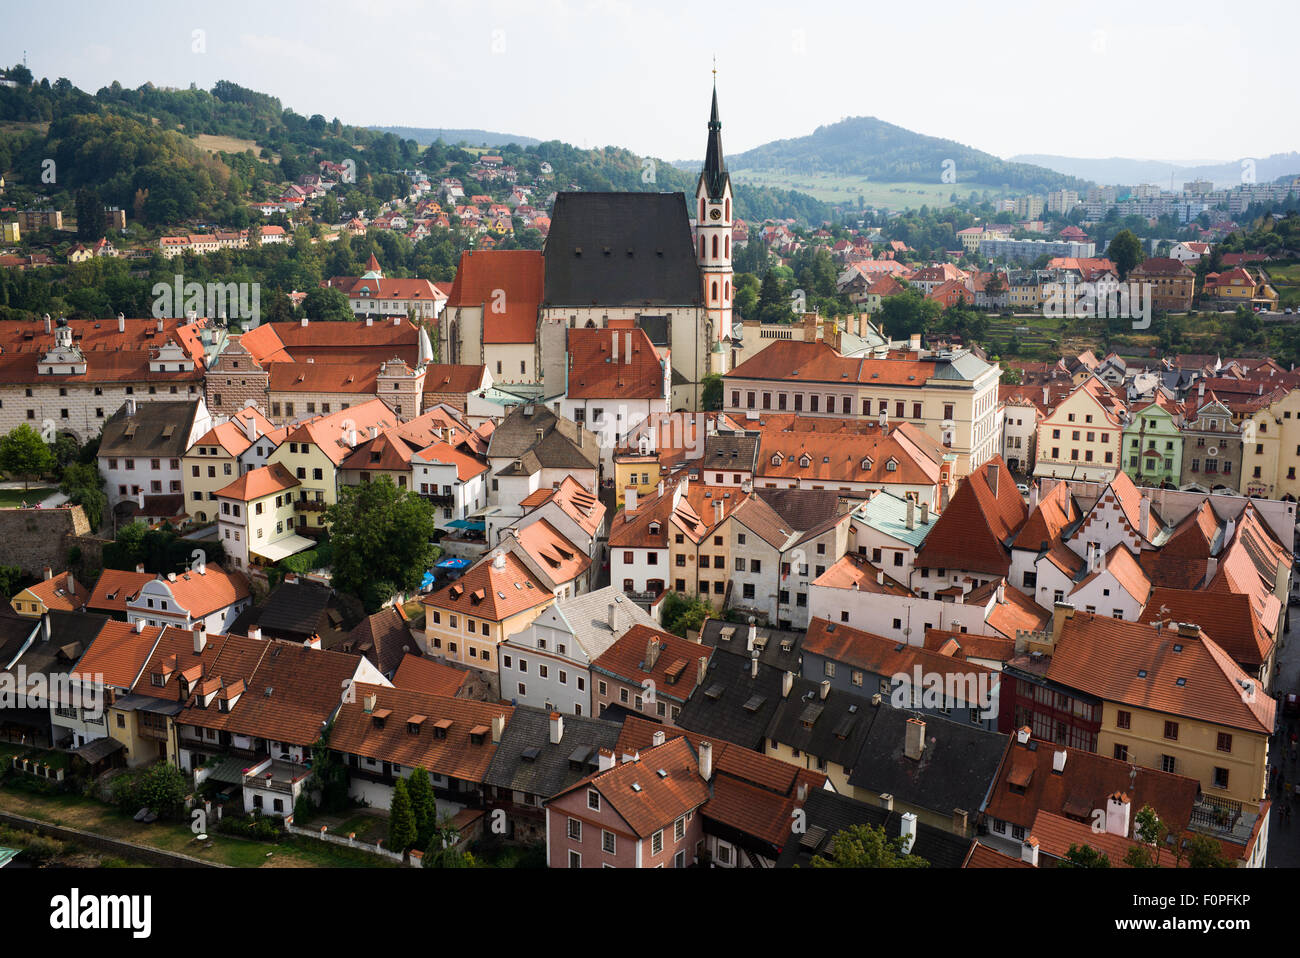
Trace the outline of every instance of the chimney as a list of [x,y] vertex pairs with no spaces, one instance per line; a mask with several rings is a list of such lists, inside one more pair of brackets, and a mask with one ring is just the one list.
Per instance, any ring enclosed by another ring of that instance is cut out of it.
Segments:
[[880,807],[887,811],[893,811],[894,799],[892,793],[881,793],[879,796]]
[[1039,504],[1039,482],[1031,479],[1030,484],[1030,498],[1029,509],[1031,513],[1037,509]]
[[1048,407],[1050,398],[1050,388],[1044,384],[1042,392],[1042,403],[1044,407]]
[[139,509],[143,511],[145,503],[144,502],[144,492],[141,488],[137,493],[137,504]]
[[493,717],[491,728],[492,730],[492,740],[493,744],[499,744],[503,734],[506,720],[504,714],[498,714]]
[[539,427],[535,429],[536,442],[539,443],[543,440],[545,435],[545,431],[543,427]]
[[660,650],[660,644],[657,638],[653,637],[648,640],[646,654],[645,652],[644,667],[645,671],[652,671],[657,661]]
[[257,641],[262,640],[262,631],[260,626],[255,626],[249,633],[249,637]]
[[373,693],[368,693],[363,698],[363,711],[368,714],[374,711],[377,700],[377,695]]
[[1147,538],[1147,530],[1149,526],[1150,500],[1146,495],[1143,495],[1140,501],[1139,520],[1139,534],[1143,539]]
[[598,767],[600,771],[606,771],[613,768],[615,764],[615,756],[613,752],[605,747],[598,749]]
[[907,720],[905,731],[905,757],[914,760],[919,760],[925,747],[925,734],[926,722],[914,717]]
[[614,331],[611,338],[611,363],[617,364],[618,360],[618,335],[617,331]]
[[251,414],[243,420],[244,430],[245,434],[250,442],[254,442],[258,439],[259,433],[255,418]]
[[1093,542],[1088,542],[1086,546],[1086,568],[1088,572],[1096,571],[1096,553],[1098,550],[1098,545]]
[[709,659],[705,656],[700,656],[698,660],[697,673],[697,677],[696,688],[702,685],[706,677]]
[[123,334],[125,331],[125,321],[124,314],[119,313],[117,318],[118,332]]
[[824,701],[827,698],[831,688],[831,684],[828,680],[824,680],[820,683],[819,692],[819,698]]
[[965,837],[967,830],[969,817],[966,810],[959,808],[954,808],[952,818],[952,830],[955,834]]
[[52,333],[52,322],[50,314],[44,314],[44,330],[46,334]]
[[134,632],[137,634],[142,634],[145,624],[144,619],[137,619],[134,624]]
[[700,775],[706,782],[711,780],[713,768],[712,763],[713,758],[712,753],[712,746],[710,742],[706,741],[699,742],[698,760],[698,764]]
[[563,716],[557,711],[550,712],[550,736],[549,740],[552,745],[558,744],[562,741],[563,735]]
[[138,563],[135,570],[137,574],[145,574],[145,567],[143,563]]
[[757,629],[752,617],[748,625],[746,649],[751,653],[754,651],[757,635]]
[[309,319],[305,316],[301,318],[300,324],[302,328],[307,328],[309,324]]
[[48,642],[51,637],[51,617],[48,611],[42,614],[41,620],[42,640]]
[[197,655],[202,653],[206,646],[206,626],[201,622],[194,624],[193,631],[193,641],[194,653]]
[[656,747],[664,744],[665,740],[665,734],[663,730],[656,730],[652,736],[652,746]]
[[802,803],[806,801],[808,793],[808,784],[805,782],[800,782],[796,789],[796,800],[798,803]]
[[1236,519],[1229,517],[1225,523],[1223,535],[1222,545],[1225,546],[1231,542],[1235,533],[1236,525]]
[[612,633],[617,631],[616,619],[617,605],[613,602],[608,603],[607,623]]
[[928,525],[930,521],[929,514],[929,507],[928,502],[923,501],[920,506],[920,520],[922,525]]
[[1115,792],[1107,799],[1106,818],[1106,832],[1123,837],[1129,837],[1129,829],[1131,802],[1128,795],[1121,792]]
[[915,501],[909,497],[906,502],[906,528],[912,531],[915,527]]
[[43,569],[43,579],[47,581],[51,580],[53,576],[52,570],[50,566],[45,566]]
[[368,430],[370,439],[376,439],[379,433],[378,425],[371,425]]
[[1037,838],[1031,835],[1022,844],[1022,849],[1021,860],[1035,867],[1038,867],[1039,857],[1039,842]]
[[1203,402],[1204,398],[1205,390],[1205,383],[1203,379],[1199,382],[1198,389],[1198,401]]
[[373,327],[373,317],[368,315],[367,314],[365,322],[366,327]]
[[1194,623],[1185,623],[1181,622],[1176,624],[1177,633],[1181,638],[1198,639],[1200,634],[1200,628],[1198,624]]
[[914,333],[910,335],[909,344],[909,348],[918,352],[921,348],[921,335],[918,333]]
[[901,816],[900,827],[900,836],[904,839],[902,849],[905,854],[909,854],[915,842],[917,835],[917,817],[915,813],[907,812]]
[[757,680],[758,676],[760,660],[758,651],[755,649],[751,655],[751,665],[750,670],[751,680]]
[[504,552],[500,552],[492,559],[492,568],[497,571],[503,571],[506,566],[506,558]]
[[1072,604],[1064,602],[1058,602],[1054,604],[1052,628],[1052,644],[1059,642],[1065,622],[1073,617],[1075,610]]
[[127,417],[131,417],[137,414],[137,401],[132,397],[126,399],[126,413]]
[[724,506],[722,500],[715,500],[714,505],[714,511],[715,525],[719,524],[723,521],[724,515]]
[[160,333],[164,331],[164,319],[160,317],[158,320],[156,329]]
[[949,504],[950,494],[948,485],[945,481],[940,487],[940,511],[942,512],[946,510]]
[[657,485],[657,495],[662,497],[664,493],[665,485],[664,480],[660,479]]
[[1029,726],[1023,726],[1017,730],[1016,735],[1018,744],[1025,745],[1029,742],[1032,732]]
[[998,485],[999,471],[996,463],[989,463],[986,468],[987,485],[995,498],[998,493]]
[[354,428],[350,428],[347,432],[347,442],[350,448],[355,448],[357,444],[357,430]]
[[401,321],[402,317],[400,316],[393,316],[393,325],[396,327],[401,325]]
[[1068,752],[1064,749],[1059,749],[1054,752],[1053,759],[1053,772],[1059,774],[1063,773],[1068,757]]
[[795,677],[795,673],[791,671],[784,671],[782,679],[782,697],[787,699],[790,694]]
[[625,490],[625,513],[632,514],[636,512],[638,507],[637,489],[630,487]]

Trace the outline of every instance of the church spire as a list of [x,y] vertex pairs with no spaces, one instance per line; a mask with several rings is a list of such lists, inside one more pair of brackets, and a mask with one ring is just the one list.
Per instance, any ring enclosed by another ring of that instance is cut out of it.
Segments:
[[720,199],[728,177],[723,154],[721,138],[721,127],[716,86],[716,69],[715,67],[711,112],[708,128],[709,132],[704,166],[702,173],[710,199]]

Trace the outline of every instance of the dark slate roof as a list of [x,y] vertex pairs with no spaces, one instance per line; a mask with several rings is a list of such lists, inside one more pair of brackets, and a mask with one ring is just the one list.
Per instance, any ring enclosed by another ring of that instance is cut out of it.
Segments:
[[702,286],[684,193],[565,192],[558,194],[552,213],[552,226],[545,245],[545,280],[544,305],[575,306],[695,306],[701,304]]
[[[801,670],[801,647],[805,632],[782,630],[765,626],[755,626],[755,647],[760,648],[760,662],[765,665],[799,674]],[[750,657],[749,642],[749,625],[711,618],[705,621],[701,631],[700,640],[703,644],[744,657],[747,662]],[[723,634],[730,630],[730,638]]]
[[391,678],[409,650],[418,653],[419,647],[411,635],[408,621],[396,606],[391,606],[369,616],[355,627],[344,642],[339,645],[339,650],[363,655],[385,676]]
[[[110,619],[107,615],[81,612],[49,611],[51,633],[48,642],[39,635],[29,648],[15,664],[14,668],[24,667],[29,677],[39,673],[47,676],[69,672]],[[34,618],[32,624],[38,624]]]
[[483,780],[484,784],[529,793],[547,799],[563,791],[598,769],[597,748],[605,748],[614,751],[622,728],[621,722],[570,715],[563,715],[563,734],[560,744],[550,744],[550,711],[533,707],[517,706],[511,715]]
[[[559,417],[546,406],[539,404],[523,404],[514,408],[494,430],[489,441],[488,458],[528,459],[528,475],[537,468],[595,469],[599,459],[599,439],[595,434],[565,418]],[[506,467],[497,474],[509,474],[512,467]],[[539,428],[543,432],[540,441],[537,434]]]
[[871,728],[875,710],[870,700],[841,690],[830,689],[825,697],[821,696],[821,683],[804,678],[795,678],[788,696],[780,700],[767,730],[767,738],[852,770]]
[[951,721],[934,715],[916,716],[926,723],[925,747],[919,760],[913,761],[904,755],[906,721],[916,713],[884,705],[868,707],[874,719],[849,778],[850,785],[878,794],[889,793],[901,801],[948,817],[958,807],[973,815],[983,807],[1006,749],[1007,735],[962,722]]
[[739,655],[712,655],[703,683],[697,686],[679,713],[676,725],[685,730],[715,737],[762,751],[768,725],[780,701],[783,670],[759,663],[758,679],[751,679],[751,665],[748,657]]
[[24,643],[35,627],[39,624],[37,619],[23,617],[14,612],[9,604],[1,604],[0,609],[0,667],[5,665],[16,656]]
[[805,532],[815,530],[820,531],[844,513],[839,506],[839,493],[834,490],[790,489],[755,489],[754,494],[774,510],[792,529]]
[[345,641],[352,624],[346,611],[335,599],[332,588],[321,583],[301,579],[293,583],[283,582],[273,591],[262,605],[247,611],[238,618],[231,629],[231,634],[247,634],[254,626],[262,628],[264,638],[282,638],[298,641],[319,633],[323,648],[331,648]]
[[157,401],[136,403],[136,414],[127,416],[128,403],[124,403],[105,423],[98,452],[99,456],[123,456],[141,458],[182,458],[188,448],[190,435],[198,407],[198,400],[190,401]]
[[758,437],[746,435],[714,435],[706,437],[703,455],[700,465],[701,470],[723,470],[732,469],[752,472],[755,466],[758,447]]
[[704,166],[701,172],[701,178],[711,199],[720,200],[729,181],[721,141],[721,125],[716,86],[713,91],[710,119],[708,126],[709,132]]
[[[807,830],[797,841],[792,839],[783,848],[776,864],[778,868],[808,867],[815,854],[829,859],[829,846],[836,833],[855,825],[881,826],[889,837],[901,834],[902,813],[858,801],[828,790],[815,790],[810,793],[804,807]],[[910,852],[927,861],[934,868],[960,868],[970,845],[970,840],[940,828],[918,821],[916,838]]]

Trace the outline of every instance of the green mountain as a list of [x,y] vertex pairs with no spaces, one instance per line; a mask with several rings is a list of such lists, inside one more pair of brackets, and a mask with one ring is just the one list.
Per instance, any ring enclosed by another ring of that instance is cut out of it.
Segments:
[[440,129],[397,126],[374,126],[370,129],[385,133],[390,133],[400,138],[413,140],[422,146],[427,146],[439,140],[447,144],[464,144],[470,146],[498,147],[514,143],[523,146],[538,145],[541,141],[535,138],[476,129]]
[[[1089,186],[1088,182],[1031,164],[1007,162],[991,154],[946,139],[922,135],[872,117],[856,117],[819,127],[809,136],[775,141],[728,158],[733,171],[781,170],[862,176],[885,183],[935,182],[954,183],[956,191],[963,186],[1007,187],[1013,189],[1040,192],[1064,188],[1079,189]],[[944,179],[946,170],[956,179]]]

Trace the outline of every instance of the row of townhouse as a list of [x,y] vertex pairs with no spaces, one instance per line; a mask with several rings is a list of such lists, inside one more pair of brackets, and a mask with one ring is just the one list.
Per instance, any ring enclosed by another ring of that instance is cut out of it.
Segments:
[[159,239],[159,250],[164,258],[171,259],[187,253],[202,255],[225,249],[246,249],[258,244],[269,245],[291,243],[293,238],[282,226],[262,225],[254,230],[220,231],[210,234],[189,234],[181,236],[164,236]]

